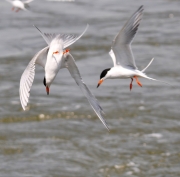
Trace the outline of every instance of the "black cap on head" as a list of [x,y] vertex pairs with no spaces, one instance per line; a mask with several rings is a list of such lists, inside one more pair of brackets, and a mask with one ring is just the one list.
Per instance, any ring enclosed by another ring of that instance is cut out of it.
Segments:
[[44,86],[46,86],[46,79],[45,76],[43,82]]
[[108,69],[103,70],[100,76],[100,80],[101,79],[106,76],[107,72],[112,68],[108,68]]

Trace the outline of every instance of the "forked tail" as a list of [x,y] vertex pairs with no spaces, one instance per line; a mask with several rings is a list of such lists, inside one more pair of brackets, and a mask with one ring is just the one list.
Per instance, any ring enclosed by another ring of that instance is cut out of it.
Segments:
[[150,66],[154,59],[155,58],[152,58],[148,65],[141,71],[143,74],[142,78],[143,77],[147,79],[156,81],[164,83],[170,85],[169,83],[159,80],[149,77],[144,73],[146,69]]
[[167,85],[171,85],[170,84],[164,81],[159,80],[149,77],[146,75],[143,77],[150,80],[156,81],[167,84]]
[[170,84],[164,81],[159,80],[149,77],[144,73],[143,72],[143,77],[141,74],[141,77],[151,80],[159,82],[164,83],[168,85],[170,85]]
[[155,58],[152,58],[148,65],[140,72],[145,72],[146,69],[150,66],[154,59]]

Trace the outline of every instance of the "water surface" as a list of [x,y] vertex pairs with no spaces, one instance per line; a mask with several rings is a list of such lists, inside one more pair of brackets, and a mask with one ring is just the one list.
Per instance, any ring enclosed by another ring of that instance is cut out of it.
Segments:
[[[179,86],[180,78],[180,66],[179,62],[180,50],[180,13],[179,8],[180,4],[179,0],[161,0],[153,1],[115,0],[109,1],[105,0],[89,1],[77,0],[73,2],[54,2],[38,0],[31,3],[31,12],[21,11],[17,13],[11,11],[11,5],[5,1],[0,1],[0,44],[0,78],[1,82],[0,93],[0,176],[5,177],[96,177],[143,176],[160,177],[180,177],[180,153],[179,149],[180,143],[180,113],[179,109],[180,101]],[[47,45],[32,24],[37,25],[43,32],[68,33],[80,34],[88,23],[90,27],[82,38],[70,47],[71,52],[75,59],[84,81],[99,100],[106,114],[106,120],[111,130],[109,134],[91,108],[78,87],[66,69],[60,71],[51,88],[50,96],[47,96],[43,83],[44,73],[43,69],[37,65],[36,74],[32,89],[28,110],[24,112],[21,107],[19,100],[19,82],[21,75],[31,58],[41,49]],[[129,17],[141,5],[145,6],[144,16],[132,46],[137,65],[142,70],[154,56],[155,60],[146,72],[151,77],[168,82],[170,85],[142,79],[142,89],[134,82],[132,91],[128,91],[130,80],[107,80],[97,89],[96,87],[101,71],[112,66],[112,61],[108,53],[113,39]]]

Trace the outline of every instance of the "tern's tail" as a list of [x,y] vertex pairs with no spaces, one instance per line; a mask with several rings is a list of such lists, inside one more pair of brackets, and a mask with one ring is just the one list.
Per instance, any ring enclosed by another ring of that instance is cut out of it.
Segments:
[[148,65],[141,71],[143,74],[144,75],[140,77],[143,77],[147,79],[156,81],[164,83],[170,85],[169,83],[162,81],[149,77],[144,73],[146,69],[150,66],[154,59],[155,58],[152,58]]
[[140,72],[145,72],[146,69],[150,66],[154,59],[155,58],[152,58],[148,65]]
[[[143,77],[141,74],[141,77],[151,80],[156,81],[167,84],[167,85],[171,85],[169,83],[159,80],[149,77],[145,74],[143,72]],[[151,61],[152,61],[152,60],[151,59]]]

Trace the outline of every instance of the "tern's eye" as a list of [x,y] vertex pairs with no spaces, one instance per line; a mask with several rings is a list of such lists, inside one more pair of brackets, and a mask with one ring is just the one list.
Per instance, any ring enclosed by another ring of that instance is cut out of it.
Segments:
[[60,52],[57,51],[53,52],[53,54],[60,54],[58,53]]

